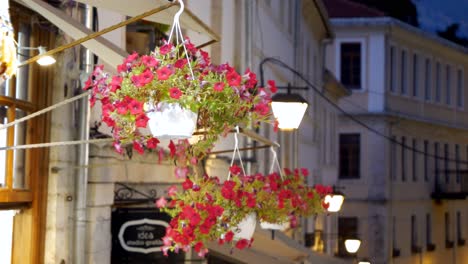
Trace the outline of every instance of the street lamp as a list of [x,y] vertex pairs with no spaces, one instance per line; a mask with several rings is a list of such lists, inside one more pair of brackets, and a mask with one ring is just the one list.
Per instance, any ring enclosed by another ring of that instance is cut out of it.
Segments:
[[345,242],[345,247],[348,253],[354,254],[355,253],[358,251],[361,243],[361,240],[357,239],[346,239]]
[[55,63],[56,61],[53,57],[48,55],[46,56],[41,56],[46,53],[46,47],[40,46],[38,47],[19,47],[19,49],[30,50],[38,50],[41,57],[37,60],[37,63],[42,66],[47,66]]
[[359,261],[358,264],[371,264],[371,262],[367,259],[363,259]]
[[300,95],[291,93],[291,89],[299,89],[304,90],[308,87],[292,87],[288,85],[287,87],[277,87],[280,88],[287,88],[287,94],[281,93],[275,94],[272,98],[272,110],[275,117],[278,121],[278,128],[285,130],[293,130],[298,128],[302,120],[308,105],[307,101]]
[[341,208],[342,205],[344,201],[344,194],[341,192],[337,191],[335,186],[333,187],[333,191],[332,193],[325,196],[324,201],[325,203],[329,204],[329,206],[327,210],[329,212],[338,212]]

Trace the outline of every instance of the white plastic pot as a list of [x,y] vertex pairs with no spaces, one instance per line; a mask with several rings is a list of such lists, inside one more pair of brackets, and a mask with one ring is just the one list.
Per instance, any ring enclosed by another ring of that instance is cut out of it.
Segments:
[[182,108],[178,103],[166,103],[162,102],[155,106],[153,110],[147,113],[147,117],[149,118],[148,125],[153,136],[162,139],[186,139],[191,137],[196,128],[197,114],[187,109]]
[[249,240],[252,238],[255,231],[256,224],[257,222],[257,218],[255,213],[251,213],[244,218],[234,230],[234,240],[246,239]]
[[282,231],[288,228],[288,223],[287,222],[283,223],[272,223],[261,221],[260,224],[261,228],[266,229],[274,230],[278,230]]

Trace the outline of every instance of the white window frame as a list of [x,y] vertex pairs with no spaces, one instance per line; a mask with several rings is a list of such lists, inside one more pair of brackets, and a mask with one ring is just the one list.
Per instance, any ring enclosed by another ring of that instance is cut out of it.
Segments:
[[335,72],[337,77],[341,82],[341,45],[344,43],[360,43],[361,47],[361,87],[358,89],[352,89],[353,92],[365,92],[367,89],[367,60],[366,62],[367,54],[367,43],[366,38],[362,37],[357,37],[355,38],[344,38],[336,39],[335,52],[336,56],[335,57]]
[[[461,66],[460,66],[456,68],[456,100],[455,104],[457,109],[462,110],[464,109],[465,103],[464,97],[465,95],[464,88],[465,90],[464,79],[464,68]],[[461,105],[458,104],[458,94],[459,82],[458,78],[459,76],[459,72],[461,72],[461,96],[462,98]]]
[[[434,86],[435,88],[434,81],[434,74],[435,64],[433,58],[427,55],[424,59],[424,85],[423,89],[424,93],[424,101],[427,102],[435,102],[435,93]],[[429,88],[428,90],[429,94],[429,98],[428,100],[426,91],[427,83],[429,83]],[[427,77],[427,62],[429,62],[429,74]]]

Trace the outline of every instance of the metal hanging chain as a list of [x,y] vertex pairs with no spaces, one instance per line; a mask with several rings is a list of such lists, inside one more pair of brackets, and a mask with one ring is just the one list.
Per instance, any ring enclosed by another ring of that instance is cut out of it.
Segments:
[[151,10],[142,14],[131,18],[97,32],[95,32],[84,37],[76,40],[67,44],[60,46],[45,53],[31,58],[20,64],[18,68],[25,66],[36,61],[42,57],[46,56],[50,56],[54,54],[73,47],[87,41],[95,38],[112,31],[116,29],[138,21],[144,18],[169,8],[175,5],[175,3],[169,3],[164,5],[157,8]]
[[[234,135],[235,143],[234,149],[230,165],[231,168],[233,166],[236,154],[237,154],[239,159],[242,171],[244,175],[246,175],[240,152],[238,145],[238,135],[240,132],[239,128],[240,127],[236,126],[236,131]],[[229,169],[227,180],[230,180],[231,173]]]
[[283,172],[280,165],[278,160],[276,151],[275,151],[273,146],[270,146],[270,150],[272,154],[273,160],[270,169],[270,174],[274,172],[274,169],[275,165],[278,170],[278,174],[279,173],[282,180],[284,180],[284,177]]

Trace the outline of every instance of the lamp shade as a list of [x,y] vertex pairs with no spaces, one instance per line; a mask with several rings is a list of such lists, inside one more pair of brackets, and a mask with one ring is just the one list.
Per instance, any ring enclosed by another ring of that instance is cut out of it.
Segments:
[[283,130],[293,130],[298,128],[302,120],[306,110],[308,106],[307,101],[301,96],[297,94],[289,94],[277,94],[272,97],[272,110],[275,117],[278,121],[278,127]]
[[345,244],[346,250],[350,253],[356,253],[359,249],[361,242],[359,239],[347,239],[345,240]]
[[337,192],[335,193],[329,194],[325,196],[324,201],[324,202],[329,204],[329,206],[327,210],[329,212],[338,212],[341,208],[342,205],[344,201],[344,195],[341,193]]
[[359,261],[358,264],[371,264],[371,262],[367,259],[363,259]]
[[[44,56],[37,60],[38,65],[45,66],[50,65],[55,63],[57,61],[51,56]],[[47,53],[45,47],[41,47],[43,46],[39,47],[38,46],[39,54],[40,55]]]

